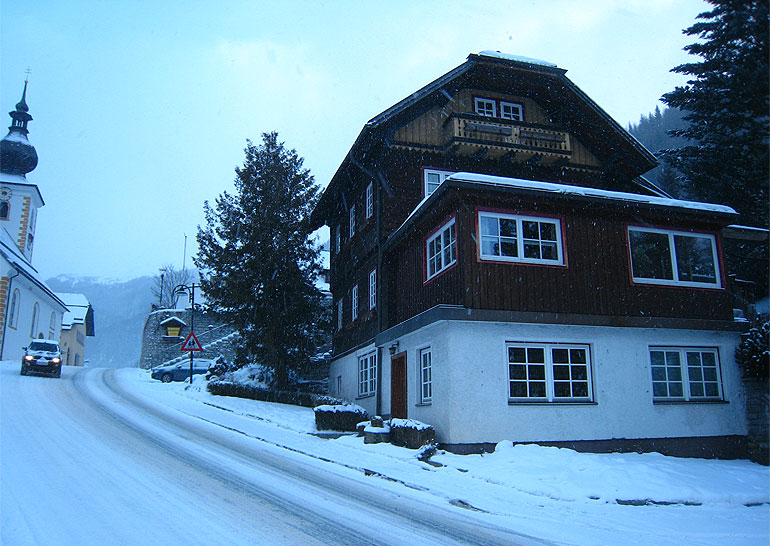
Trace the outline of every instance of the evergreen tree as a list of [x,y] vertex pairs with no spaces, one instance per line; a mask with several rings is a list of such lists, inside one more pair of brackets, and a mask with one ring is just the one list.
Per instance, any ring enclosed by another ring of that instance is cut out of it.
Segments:
[[668,152],[667,157],[686,179],[693,198],[730,205],[741,214],[741,223],[762,227],[768,227],[768,168],[770,161],[768,153],[770,120],[770,85],[768,75],[768,0],[707,0],[715,9],[698,15],[699,22],[684,30],[685,35],[698,37],[702,40],[684,47],[689,53],[701,57],[703,61],[679,65],[671,71],[687,75],[691,78],[686,85],[664,95],[662,100],[669,106],[682,109],[688,126],[673,133],[688,139],[688,145]]
[[247,141],[243,168],[236,168],[236,195],[221,193],[213,206],[205,202],[206,228],[199,227],[197,236],[199,251],[194,261],[201,275],[201,285],[213,310],[232,321],[240,332],[246,357],[272,369],[274,386],[282,390],[290,383],[291,371],[297,369],[311,357],[321,342],[328,318],[323,318],[322,295],[314,283],[320,271],[319,252],[310,236],[309,217],[320,192],[296,151],[285,149],[276,132],[263,134],[260,146]]

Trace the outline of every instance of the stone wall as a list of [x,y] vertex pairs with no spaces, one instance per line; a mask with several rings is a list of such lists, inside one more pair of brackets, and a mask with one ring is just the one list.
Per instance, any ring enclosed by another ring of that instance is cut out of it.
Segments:
[[744,378],[743,382],[745,391],[748,428],[747,443],[749,458],[754,461],[766,465],[770,464],[770,394],[768,380],[764,379]]
[[[146,369],[185,358],[189,358],[189,353],[180,350],[183,343],[190,331],[191,319],[191,309],[160,309],[149,314],[144,325],[140,361],[140,368]],[[195,354],[201,358],[212,359],[222,355],[229,362],[233,361],[238,341],[238,334],[231,326],[217,320],[212,316],[196,310],[195,315],[195,334],[204,351]],[[166,327],[160,324],[171,317],[177,318],[185,324],[181,329],[178,336],[168,336]]]

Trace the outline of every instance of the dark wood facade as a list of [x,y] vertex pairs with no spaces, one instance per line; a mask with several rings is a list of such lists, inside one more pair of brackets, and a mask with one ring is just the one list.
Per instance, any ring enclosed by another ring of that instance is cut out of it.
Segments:
[[[728,291],[640,285],[631,282],[627,237],[627,223],[683,230],[694,229],[717,233],[727,222],[703,214],[671,208],[538,196],[525,192],[448,188],[404,230],[403,225],[424,198],[424,169],[477,173],[639,194],[666,196],[639,176],[654,166],[656,159],[563,75],[566,71],[553,67],[471,54],[468,61],[371,120],[362,131],[330,183],[314,213],[316,225],[328,224],[331,235],[331,288],[337,325],[338,301],[342,301],[342,327],[334,336],[334,355],[339,355],[371,342],[377,334],[441,303],[465,308],[611,317],[643,316],[722,320],[732,319]],[[479,207],[537,215],[555,215],[561,219],[566,262],[562,267],[484,262],[478,260],[476,216]],[[457,265],[425,283],[425,237],[450,217],[456,218]],[[478,97],[497,103],[519,105],[521,119],[479,115],[474,106]],[[377,306],[369,310],[369,272],[377,270]],[[358,285],[358,314],[352,320],[352,289]],[[371,183],[373,203],[371,216],[367,217],[367,188]],[[355,205],[355,235],[350,236],[349,215]]]

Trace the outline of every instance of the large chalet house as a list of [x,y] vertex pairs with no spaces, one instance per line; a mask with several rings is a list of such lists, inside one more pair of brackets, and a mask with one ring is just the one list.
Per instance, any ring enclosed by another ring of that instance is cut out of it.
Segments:
[[640,176],[655,166],[655,158],[550,62],[483,51],[367,122],[326,189],[313,215],[317,225],[328,224],[331,234],[331,286],[335,324],[329,394],[356,402],[373,414],[414,419],[434,425],[439,443],[458,452],[488,449],[501,439],[589,449],[654,449],[671,453],[722,453],[746,434],[745,402],[734,354],[742,328],[735,322],[721,250],[721,231],[738,217],[730,207],[674,199]]

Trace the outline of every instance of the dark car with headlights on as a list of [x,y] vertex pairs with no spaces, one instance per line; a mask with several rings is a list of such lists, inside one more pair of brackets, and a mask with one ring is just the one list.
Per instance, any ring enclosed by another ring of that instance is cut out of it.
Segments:
[[59,346],[57,342],[52,340],[34,340],[30,342],[29,346],[24,348],[25,354],[21,362],[21,366],[20,375],[26,375],[31,372],[40,373],[45,373],[57,378],[61,376],[61,354]]
[[[183,381],[190,378],[190,364],[189,360],[185,360],[178,363],[153,368],[151,372],[151,377],[166,383],[173,381]],[[205,374],[210,366],[214,361],[210,359],[196,359],[193,360],[193,375]]]

